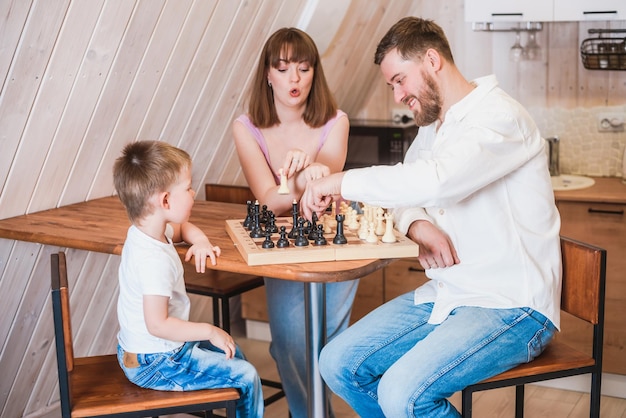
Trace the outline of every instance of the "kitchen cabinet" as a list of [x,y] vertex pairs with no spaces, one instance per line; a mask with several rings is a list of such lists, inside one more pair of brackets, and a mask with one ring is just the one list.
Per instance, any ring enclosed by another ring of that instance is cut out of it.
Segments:
[[515,1],[489,0],[465,0],[465,20],[469,22],[544,22],[553,20],[553,0],[527,0],[523,1],[519,0]]
[[554,21],[595,21],[618,20],[622,20],[626,19],[626,1],[622,0],[554,0]]
[[570,21],[595,21],[622,20],[626,19],[626,1],[622,0],[542,0],[513,1],[491,0],[465,0],[465,21],[472,22],[547,22]]
[[[626,303],[626,186],[622,185],[618,179],[611,179],[616,198],[612,200],[610,194],[600,193],[594,196],[594,186],[588,189],[569,192],[560,196],[558,192],[556,194],[557,204],[561,217],[561,235],[573,238],[607,249],[607,276],[605,306],[605,320],[603,360],[603,368],[604,372],[626,375],[626,323],[622,311]],[[576,318],[565,316],[562,320],[563,329],[569,330],[556,337],[564,339],[583,350],[590,351],[590,347],[583,342],[589,341],[590,329],[581,325]],[[598,187],[610,192],[610,188],[605,187],[608,179],[597,179],[596,184],[601,183]]]

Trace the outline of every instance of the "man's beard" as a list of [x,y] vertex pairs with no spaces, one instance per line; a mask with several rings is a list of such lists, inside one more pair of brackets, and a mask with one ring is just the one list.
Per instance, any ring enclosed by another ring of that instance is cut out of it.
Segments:
[[415,124],[421,127],[430,125],[438,119],[442,108],[440,93],[432,77],[429,76],[426,72],[422,72],[422,75],[425,81],[426,86],[419,98],[412,96],[416,98],[420,105],[420,110],[413,110]]

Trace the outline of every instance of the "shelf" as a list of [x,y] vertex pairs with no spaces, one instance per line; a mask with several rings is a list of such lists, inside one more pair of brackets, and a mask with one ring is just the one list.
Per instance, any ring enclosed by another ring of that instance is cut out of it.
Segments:
[[626,33],[626,29],[591,29],[587,32],[591,34],[599,34],[598,38],[586,38],[581,44],[580,50],[582,63],[585,68],[591,70],[611,70],[626,71],[626,37],[603,37],[603,34],[618,33]]

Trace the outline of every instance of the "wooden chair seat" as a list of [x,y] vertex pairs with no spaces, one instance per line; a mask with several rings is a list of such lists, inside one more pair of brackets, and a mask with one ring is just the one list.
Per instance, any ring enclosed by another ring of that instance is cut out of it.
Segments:
[[240,396],[238,390],[233,388],[203,390],[180,392],[166,392],[142,388],[130,382],[124,374],[118,363],[116,355],[104,355],[75,359],[73,371],[71,375],[72,399],[72,417],[80,417],[101,416],[141,411],[158,410],[160,414],[168,414],[168,409],[183,412],[179,407],[189,405],[187,412],[194,412],[216,408],[218,403],[230,400],[237,401]]
[[541,381],[591,373],[589,417],[596,418],[600,417],[600,405],[602,370],[602,355],[604,324],[604,312],[606,273],[606,250],[561,236],[562,272],[561,310],[570,314],[588,323],[594,329],[589,344],[591,354],[584,353],[561,341],[558,334],[540,356],[528,363],[521,365],[478,383],[466,387],[462,392],[462,410],[464,418],[470,418],[472,414],[472,396],[473,392],[511,386],[515,386],[515,418],[524,417],[524,385]]
[[565,373],[568,370],[573,370],[595,365],[595,360],[589,355],[575,349],[568,345],[555,340],[551,342],[541,355],[531,362],[522,364],[514,368],[481,382],[481,383],[500,382],[521,377],[529,377],[535,375],[540,375],[553,372],[561,372]]
[[74,358],[69,290],[65,254],[61,252],[51,254],[51,291],[61,409],[62,418],[103,416],[146,417],[169,414],[202,412],[211,417],[213,410],[225,408],[227,418],[236,418],[236,402],[240,397],[239,391],[235,388],[214,389],[180,392],[151,390],[142,388],[130,382],[124,374],[114,354]]

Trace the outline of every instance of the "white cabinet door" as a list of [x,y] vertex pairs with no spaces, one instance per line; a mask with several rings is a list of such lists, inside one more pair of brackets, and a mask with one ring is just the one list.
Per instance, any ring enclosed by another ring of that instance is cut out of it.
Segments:
[[553,0],[465,0],[465,20],[469,22],[544,22],[553,20]]
[[618,20],[626,20],[626,0],[554,0],[554,21],[595,21]]

